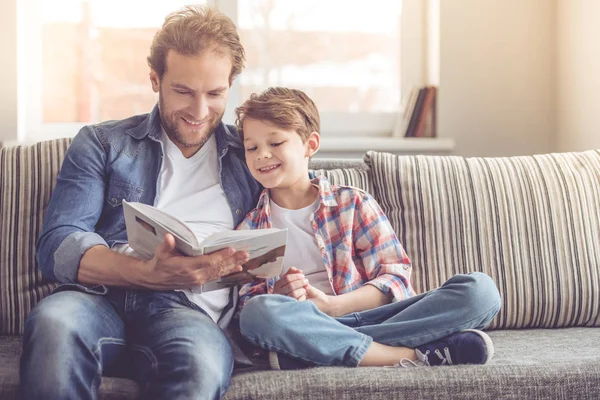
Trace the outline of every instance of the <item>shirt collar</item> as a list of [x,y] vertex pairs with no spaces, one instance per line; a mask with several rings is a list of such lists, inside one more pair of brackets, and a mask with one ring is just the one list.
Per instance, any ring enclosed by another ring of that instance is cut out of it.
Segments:
[[[335,198],[329,180],[324,176],[319,176],[311,180],[311,183],[316,186],[319,190],[318,194],[320,203],[321,204],[327,207],[334,207],[339,206]],[[270,215],[270,208],[269,204],[270,200],[270,195],[269,190],[265,188],[262,192],[260,196],[257,204],[257,208],[262,209]]]

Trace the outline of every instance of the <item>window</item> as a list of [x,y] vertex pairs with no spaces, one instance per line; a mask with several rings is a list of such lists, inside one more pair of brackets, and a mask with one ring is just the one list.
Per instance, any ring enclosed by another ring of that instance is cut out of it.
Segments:
[[[304,0],[209,0],[203,2],[215,5],[235,21],[247,53],[247,66],[234,85],[225,119],[229,123],[233,122],[234,108],[252,93],[276,85],[295,87],[306,91],[316,102],[321,112],[323,133],[334,135],[388,135],[400,107],[402,83],[401,32],[402,9],[400,0]],[[28,33],[20,40],[26,52],[22,61],[27,70],[26,87],[21,89],[26,107],[27,140],[35,140],[74,135],[82,125],[110,119],[118,119],[150,111],[157,99],[150,86],[146,58],[154,34],[166,15],[189,2],[180,0],[161,1],[129,0],[27,0],[19,31]]]

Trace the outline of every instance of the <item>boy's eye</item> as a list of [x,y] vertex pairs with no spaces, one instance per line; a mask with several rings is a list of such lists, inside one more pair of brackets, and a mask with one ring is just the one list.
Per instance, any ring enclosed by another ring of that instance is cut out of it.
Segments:
[[246,148],[246,152],[251,152],[256,150],[256,147],[249,147],[251,148]]
[[277,147],[283,144],[286,141],[281,141],[283,142],[271,143],[272,148],[273,147]]

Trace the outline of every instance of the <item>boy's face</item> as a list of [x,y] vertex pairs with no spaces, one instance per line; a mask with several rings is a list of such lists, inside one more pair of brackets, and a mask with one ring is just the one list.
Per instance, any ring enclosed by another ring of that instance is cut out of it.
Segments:
[[254,178],[266,188],[270,189],[279,188],[277,189],[290,188],[302,181],[308,180],[308,159],[315,154],[319,146],[319,136],[318,132],[313,132],[304,144],[298,133],[292,130],[283,129],[265,121],[247,118],[243,124],[245,154],[247,166]]
[[161,80],[153,69],[150,74],[151,83],[154,91],[159,93],[159,107],[162,126],[169,137],[177,146],[185,157],[189,157],[196,153],[210,137],[220,122],[224,113],[230,86],[229,77],[232,68],[232,64],[229,58],[220,54],[212,52],[206,52],[196,56],[188,56],[169,50],[166,60],[166,70]]

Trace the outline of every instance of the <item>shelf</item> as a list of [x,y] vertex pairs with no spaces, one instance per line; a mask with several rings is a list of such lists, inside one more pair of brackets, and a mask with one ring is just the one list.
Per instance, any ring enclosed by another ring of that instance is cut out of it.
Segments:
[[369,150],[388,152],[395,154],[404,154],[408,155],[423,154],[446,155],[451,154],[455,147],[455,143],[453,139],[445,138],[407,138],[385,137],[353,137],[349,138],[333,137],[321,137],[321,147],[315,158],[346,158],[351,159],[362,158],[365,152]]

